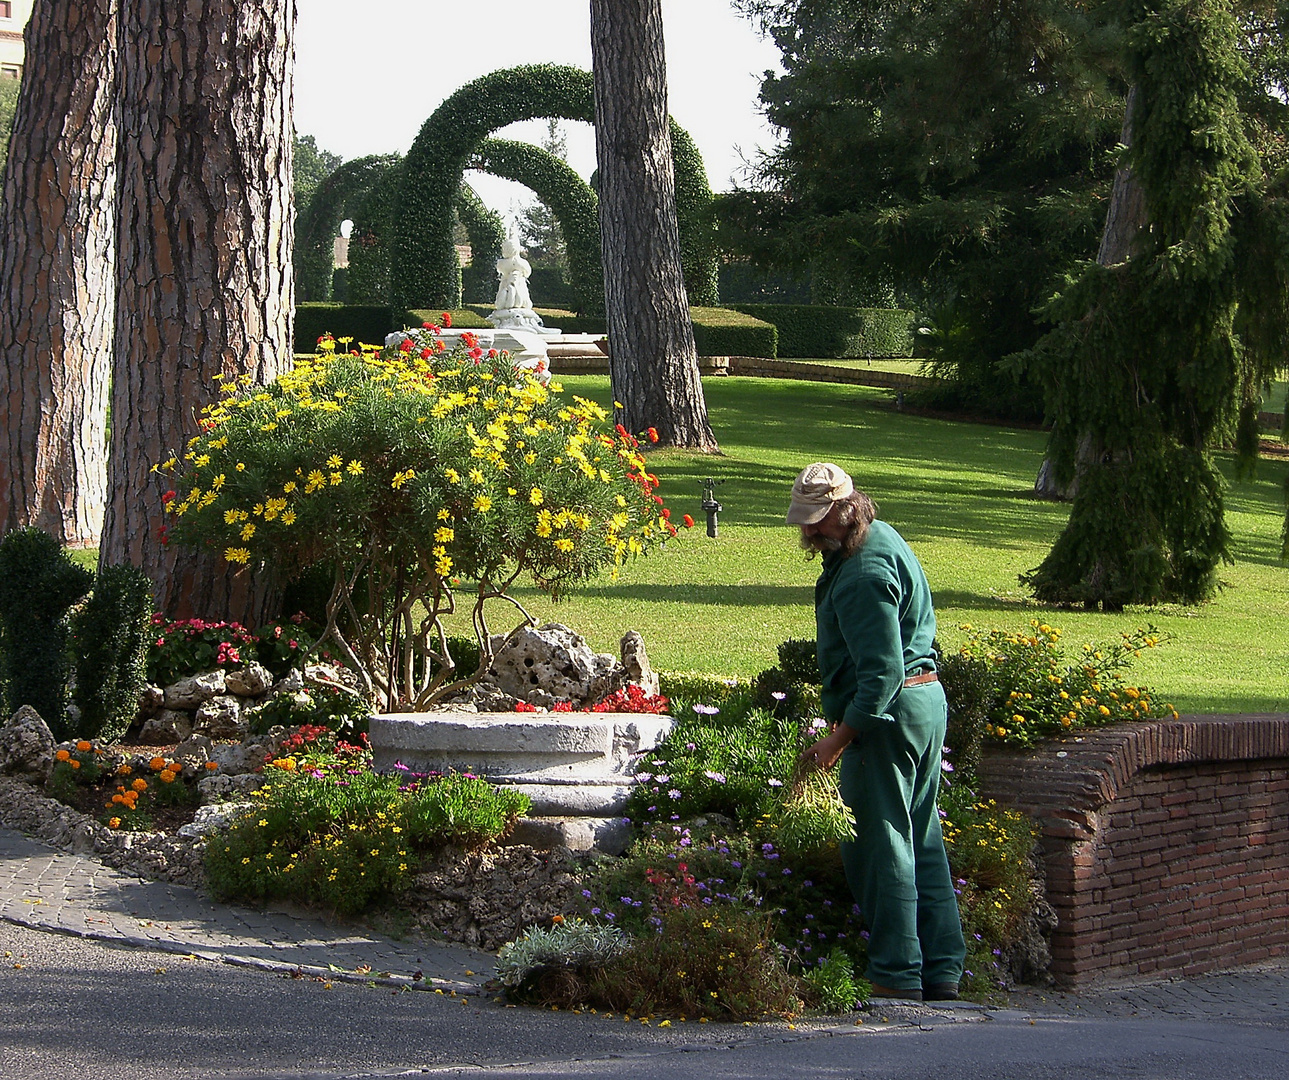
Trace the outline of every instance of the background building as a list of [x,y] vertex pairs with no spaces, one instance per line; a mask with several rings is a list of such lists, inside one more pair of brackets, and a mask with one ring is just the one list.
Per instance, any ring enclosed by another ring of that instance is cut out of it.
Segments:
[[17,78],[21,76],[24,59],[23,30],[32,12],[33,0],[0,0],[0,77]]

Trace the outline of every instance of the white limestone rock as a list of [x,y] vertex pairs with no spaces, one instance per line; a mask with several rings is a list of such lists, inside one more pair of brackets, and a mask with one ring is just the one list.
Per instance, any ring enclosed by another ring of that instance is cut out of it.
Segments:
[[17,776],[34,781],[43,781],[52,769],[55,752],[55,739],[48,726],[33,707],[26,704],[17,710],[9,721],[0,728],[0,773]]
[[166,688],[164,692],[164,704],[167,709],[196,709],[211,698],[226,693],[225,673],[221,668],[211,672],[203,673],[180,681]]
[[198,807],[191,823],[181,826],[178,830],[178,836],[193,838],[205,837],[214,832],[226,830],[236,821],[254,808],[254,804],[247,801],[238,801],[207,804]]
[[181,763],[188,772],[199,776],[204,774],[206,762],[211,760],[213,745],[210,738],[201,734],[194,734],[177,745],[171,759]]
[[225,677],[226,692],[239,697],[257,697],[265,693],[273,683],[272,675],[265,667],[257,662],[251,662],[244,667],[228,672]]
[[192,734],[192,714],[185,710],[168,708],[162,710],[156,717],[146,720],[141,727],[138,738],[143,745],[164,745],[183,742]]
[[220,694],[209,698],[198,707],[193,720],[193,730],[215,739],[239,737],[244,729],[241,723],[242,704],[238,698],[229,694]]
[[489,673],[492,679],[503,692],[526,701],[538,690],[556,700],[573,702],[575,707],[592,703],[610,691],[617,662],[610,654],[595,654],[582,638],[568,627],[557,623],[550,623],[537,627],[524,627],[509,644],[502,647],[504,636],[493,637],[493,647],[498,650]]

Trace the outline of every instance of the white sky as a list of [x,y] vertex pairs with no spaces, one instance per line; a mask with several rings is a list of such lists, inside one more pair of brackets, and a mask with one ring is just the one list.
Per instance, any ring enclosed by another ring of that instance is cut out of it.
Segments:
[[[448,95],[469,81],[497,69],[532,63],[564,63],[590,69],[589,0],[481,0],[477,3],[416,0],[298,0],[295,124],[300,135],[314,135],[319,146],[348,160],[370,154],[407,151],[426,119]],[[662,0],[666,40],[670,112],[698,143],[713,190],[728,190],[744,158],[774,145],[774,133],[759,113],[758,91],[763,72],[778,68],[778,54],[726,0]],[[491,207],[508,217],[534,197],[525,187],[474,172],[466,177]],[[594,168],[594,137],[589,125],[565,122],[570,164],[587,179]],[[545,133],[545,123],[535,121],[502,130],[502,136],[537,143]]]

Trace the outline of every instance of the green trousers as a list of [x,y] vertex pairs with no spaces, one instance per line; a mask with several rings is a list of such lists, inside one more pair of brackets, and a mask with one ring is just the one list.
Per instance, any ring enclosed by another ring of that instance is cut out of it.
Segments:
[[869,928],[867,979],[879,985],[897,990],[912,990],[939,983],[957,984],[963,972],[965,945],[936,804],[947,713],[944,692],[938,681],[902,689],[891,709],[894,718],[858,734],[841,757],[840,793],[855,816],[856,839],[841,846],[847,881]]

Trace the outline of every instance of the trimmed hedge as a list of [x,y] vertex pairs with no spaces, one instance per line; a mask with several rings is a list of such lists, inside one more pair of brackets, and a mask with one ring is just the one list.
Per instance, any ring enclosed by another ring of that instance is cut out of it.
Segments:
[[[524,184],[547,206],[558,221],[568,254],[570,284],[578,311],[603,311],[604,302],[598,217],[598,199],[588,184],[564,161],[542,148],[518,142],[490,138],[482,141],[472,164],[494,175]],[[489,262],[485,268],[491,276],[495,263]]]
[[[493,328],[485,317],[477,313],[477,307],[450,310],[453,329],[487,330]],[[443,310],[423,309],[414,309],[404,313],[402,320],[395,320],[397,329],[421,327],[425,322],[439,323]],[[493,310],[489,304],[488,311]]]
[[351,337],[357,343],[383,345],[385,337],[393,329],[392,310],[387,306],[361,305],[348,305],[333,303],[306,303],[297,305],[295,312],[294,332],[295,352],[299,354],[313,353],[319,338],[329,332],[334,338]]
[[778,332],[778,357],[785,358],[899,358],[912,356],[914,347],[915,313],[901,309],[831,307],[816,305],[733,304],[732,309],[774,324]]
[[[460,305],[460,273],[452,240],[452,202],[466,165],[492,132],[522,120],[550,117],[594,123],[594,95],[592,73],[574,67],[548,64],[523,66],[492,72],[457,89],[426,121],[408,153],[399,196],[399,214],[395,230],[396,272],[392,281],[392,298],[397,309]],[[712,229],[712,195],[691,140],[672,125],[673,144],[681,148],[675,154],[677,209],[681,229],[682,261],[690,257],[690,265],[705,266],[701,258],[715,241],[690,237],[691,229]],[[686,285],[695,296],[707,298],[706,285]],[[715,288],[716,260],[711,257],[710,287]]]
[[[772,324],[728,308],[691,307],[690,312],[696,347],[700,356],[738,356],[775,357],[776,330]],[[545,323],[569,334],[607,334],[607,323],[603,316],[576,315],[559,309],[536,308]],[[467,310],[478,314],[481,318],[492,311],[491,305],[467,305]]]
[[748,356],[774,358],[777,354],[777,331],[773,324],[750,315],[729,308],[707,307],[691,307],[690,311],[696,347],[699,356]]
[[333,299],[333,245],[344,217],[355,218],[376,183],[401,161],[399,154],[362,157],[342,164],[319,185],[306,207],[301,208],[296,222],[295,277],[298,302],[323,302]]
[[457,215],[466,232],[472,251],[472,265],[460,269],[463,298],[469,302],[485,302],[496,294],[496,280],[495,265],[501,254],[501,248],[506,236],[505,225],[500,215],[488,208],[469,185],[463,181],[460,185],[455,206]]

